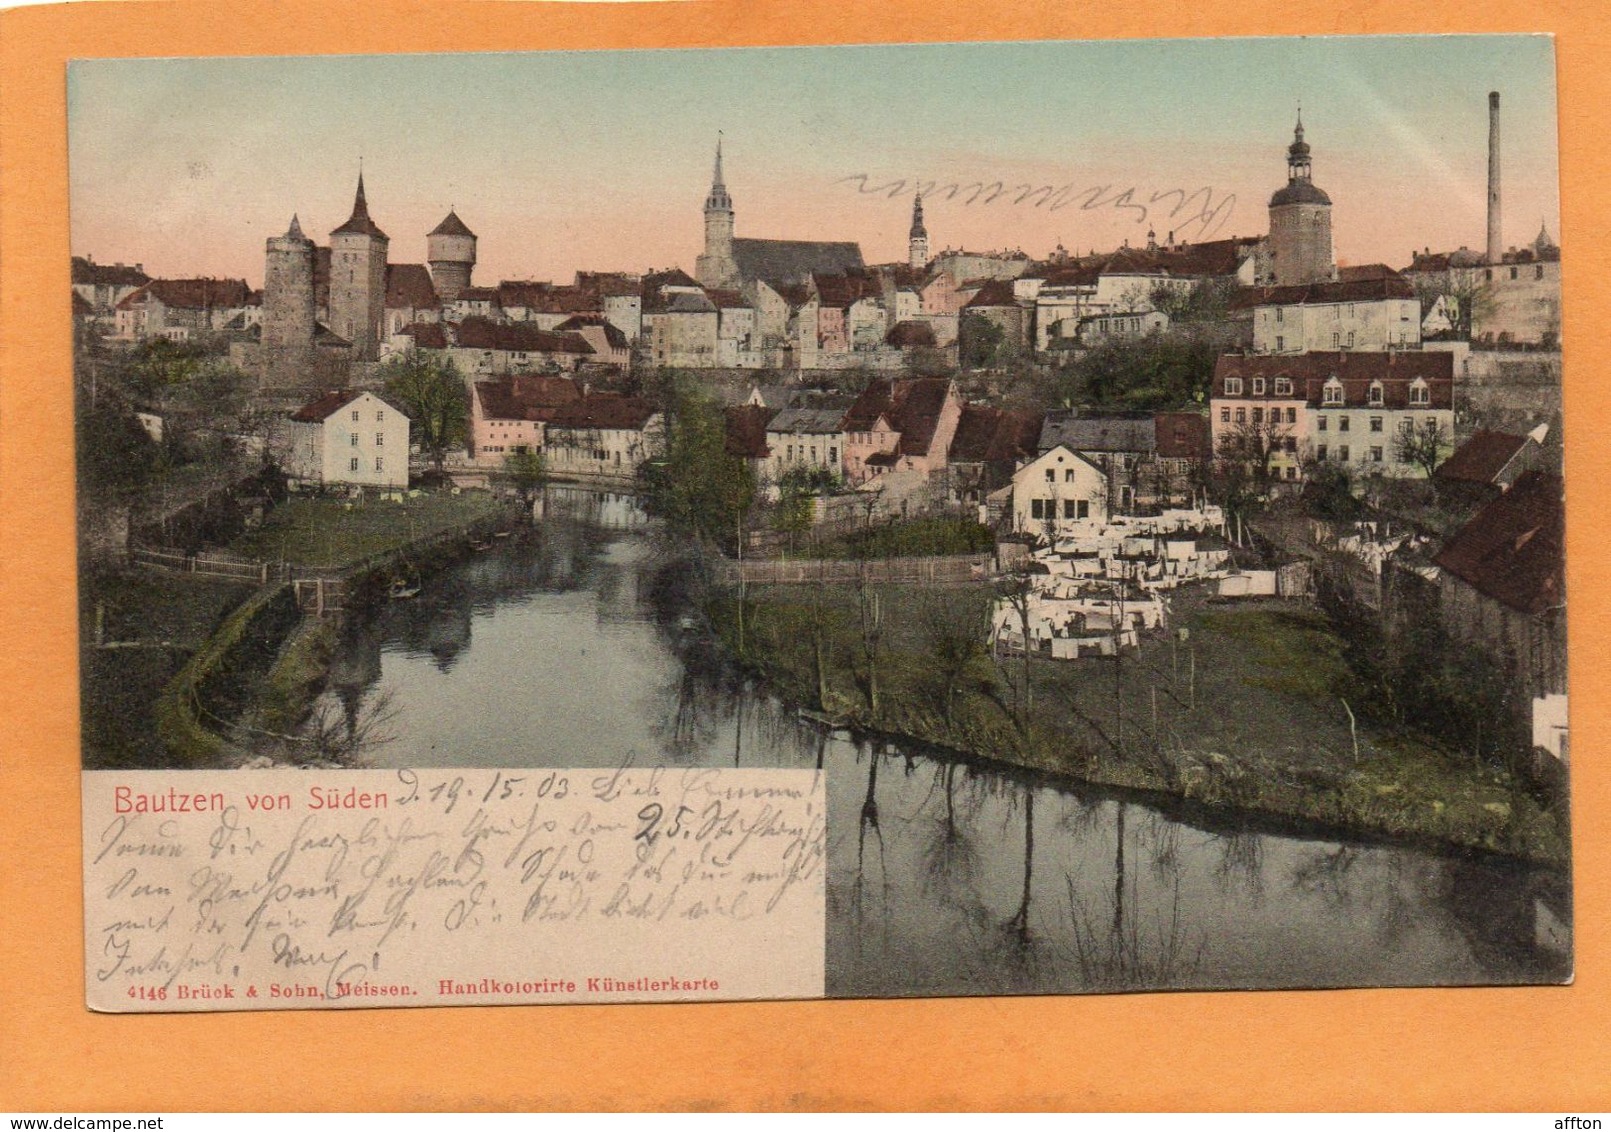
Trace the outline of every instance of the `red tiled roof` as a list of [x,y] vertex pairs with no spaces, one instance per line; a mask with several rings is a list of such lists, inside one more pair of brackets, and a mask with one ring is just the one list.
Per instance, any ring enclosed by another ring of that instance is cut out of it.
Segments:
[[379,240],[387,240],[386,234],[369,217],[362,175],[360,174],[358,182],[353,211],[350,217],[343,225],[332,231],[331,235],[352,234],[366,235]]
[[876,280],[868,276],[837,274],[813,274],[811,278],[813,288],[822,306],[832,308],[847,307],[864,298],[880,298],[883,291]]
[[1435,476],[1439,480],[1486,484],[1493,484],[1500,473],[1528,442],[1529,437],[1488,430],[1478,430],[1446,460],[1436,469]]
[[388,264],[386,271],[386,287],[385,306],[389,309],[436,309],[441,305],[426,265],[420,264]]
[[446,216],[427,236],[466,236],[474,238],[474,234],[457,215],[455,211],[451,209]]
[[338,390],[328,392],[304,405],[293,413],[291,419],[295,421],[307,423],[317,423],[322,422],[367,392],[404,415],[409,415],[405,409],[390,398],[371,390]]
[[1021,458],[1034,455],[1042,425],[1042,414],[1021,410],[1007,410],[981,405],[967,405],[962,408],[948,458],[955,462],[985,462],[1011,464]]
[[[1224,399],[1226,377],[1244,378],[1242,397],[1253,397],[1250,381],[1257,376],[1269,380],[1263,399],[1275,399],[1273,380],[1280,377],[1293,379],[1294,394],[1279,399],[1303,399],[1316,406],[1321,404],[1324,384],[1335,376],[1344,387],[1344,408],[1409,408],[1409,384],[1419,377],[1428,383],[1429,404],[1417,408],[1452,409],[1453,377],[1453,354],[1442,351],[1351,352],[1316,352],[1294,355],[1223,354],[1216,362],[1211,396]],[[1382,382],[1383,404],[1369,405],[1369,389],[1373,382]]]
[[481,406],[481,414],[484,419],[548,421],[562,406],[580,401],[582,394],[577,382],[569,378],[520,375],[506,380],[475,383],[475,392]]
[[137,266],[96,264],[84,257],[73,256],[71,260],[71,280],[74,285],[124,286],[141,287],[152,280]]
[[574,315],[554,328],[555,332],[579,332],[586,328],[593,327],[601,327],[607,344],[614,349],[626,349],[629,343],[625,333],[600,315]]
[[1201,459],[1211,455],[1210,428],[1208,418],[1200,412],[1158,412],[1154,417],[1157,455],[1161,458],[1178,459]]
[[444,325],[439,323],[429,322],[415,322],[401,329],[398,334],[412,336],[416,348],[427,349],[446,349],[449,345]]
[[1509,490],[1486,505],[1446,543],[1433,562],[1490,598],[1524,614],[1535,615],[1564,604],[1564,526],[1563,479],[1538,472],[1526,472]]
[[1414,286],[1395,271],[1385,276],[1370,276],[1353,280],[1273,287],[1246,288],[1232,300],[1230,306],[1235,309],[1272,305],[1323,304],[1415,298]]
[[118,305],[118,309],[130,309],[143,305],[148,297],[154,297],[170,308],[201,310],[239,308],[248,306],[251,290],[243,280],[200,278],[187,279],[156,279],[126,296]]
[[880,416],[884,416],[899,435],[899,453],[909,455],[927,455],[950,391],[950,381],[942,378],[916,378],[892,382],[884,379],[872,380],[845,415],[844,431],[870,431]]
[[72,311],[75,316],[83,317],[94,313],[94,305],[87,300],[77,291],[72,291]]
[[1007,280],[992,280],[986,282],[977,293],[965,306],[969,308],[1000,307],[1016,307],[1017,303],[1012,282]]
[[455,344],[462,348],[522,352],[593,354],[595,350],[578,334],[569,332],[545,331],[530,323],[499,323],[477,316],[464,318],[458,325]]
[[557,408],[549,422],[552,427],[575,428],[642,429],[656,412],[653,405],[645,399],[604,393],[595,393],[580,400]]
[[742,309],[749,308],[753,305],[737,290],[728,289],[706,288],[705,293],[710,302],[719,309]]
[[762,405],[745,404],[728,407],[725,411],[725,449],[728,454],[750,459],[764,459],[771,453],[766,441],[766,427],[775,411]]
[[599,297],[613,297],[640,294],[641,280],[636,276],[621,272],[598,272],[576,271],[574,283],[577,288]]

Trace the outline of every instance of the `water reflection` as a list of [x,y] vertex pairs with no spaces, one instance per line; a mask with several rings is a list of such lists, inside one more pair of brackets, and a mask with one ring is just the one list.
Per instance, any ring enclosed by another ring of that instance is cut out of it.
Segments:
[[320,709],[356,729],[379,713],[394,740],[368,749],[374,765],[720,765],[822,767],[828,790],[828,988],[835,995],[952,994],[1154,988],[1520,982],[1561,976],[1567,969],[1565,882],[1544,871],[1419,851],[1244,831],[1205,830],[1142,804],[809,726],[734,670],[688,615],[684,574],[667,565],[621,500],[600,500],[591,515],[581,492],[549,498],[540,527],[474,556],[345,632]]

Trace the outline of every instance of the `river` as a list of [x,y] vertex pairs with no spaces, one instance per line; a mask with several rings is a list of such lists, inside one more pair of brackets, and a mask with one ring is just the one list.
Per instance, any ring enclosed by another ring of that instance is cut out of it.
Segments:
[[819,728],[736,674],[688,616],[679,573],[655,552],[654,537],[628,497],[551,487],[541,527],[499,543],[428,580],[416,599],[393,602],[347,627],[314,719],[367,736],[361,762],[378,767],[647,765],[823,767],[829,812],[827,986],[834,996],[1072,992],[1111,989],[1477,984],[1556,981],[1570,970],[1565,880],[1542,869],[1419,848],[1198,825],[1135,800]]

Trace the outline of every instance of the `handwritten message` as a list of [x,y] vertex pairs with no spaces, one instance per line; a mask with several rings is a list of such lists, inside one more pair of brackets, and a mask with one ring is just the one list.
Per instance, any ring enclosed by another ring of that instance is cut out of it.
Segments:
[[824,993],[825,811],[821,773],[809,770],[636,768],[615,770],[90,771],[84,774],[85,920],[88,1005],[100,1011],[197,1011],[284,1008],[819,997]]
[[1234,211],[1236,195],[1222,194],[1208,185],[1197,188],[1142,189],[1134,185],[1110,184],[1085,185],[1069,182],[1060,185],[986,178],[942,180],[896,178],[881,180],[863,172],[838,178],[834,184],[854,187],[858,195],[876,195],[885,200],[920,193],[927,201],[953,201],[963,205],[1031,207],[1051,213],[1076,206],[1082,211],[1108,210],[1122,212],[1136,224],[1168,222],[1174,232],[1206,240],[1224,228]]

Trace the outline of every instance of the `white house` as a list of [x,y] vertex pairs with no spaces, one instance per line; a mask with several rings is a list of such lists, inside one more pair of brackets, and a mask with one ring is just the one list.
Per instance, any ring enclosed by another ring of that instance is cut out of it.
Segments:
[[409,418],[403,410],[374,391],[332,391],[303,406],[291,416],[287,470],[292,479],[308,485],[347,484],[371,487],[395,488],[408,486],[409,440]]
[[1077,528],[1078,524],[1105,523],[1109,515],[1107,477],[1099,466],[1060,443],[1019,469],[1013,476],[1011,512],[1014,531],[1054,539]]

